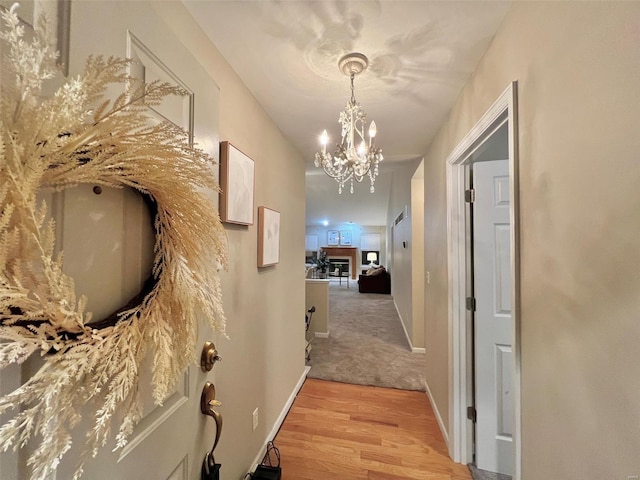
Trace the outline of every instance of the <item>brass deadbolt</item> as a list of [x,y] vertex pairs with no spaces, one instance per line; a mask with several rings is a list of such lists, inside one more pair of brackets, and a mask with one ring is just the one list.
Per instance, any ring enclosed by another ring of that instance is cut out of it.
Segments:
[[206,341],[204,345],[201,356],[201,367],[203,371],[207,372],[212,370],[214,365],[217,361],[221,361],[222,359],[219,355],[215,345],[211,342]]

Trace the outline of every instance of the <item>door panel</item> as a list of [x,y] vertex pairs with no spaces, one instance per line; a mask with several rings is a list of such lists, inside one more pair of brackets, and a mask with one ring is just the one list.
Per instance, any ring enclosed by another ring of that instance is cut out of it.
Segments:
[[510,245],[509,200],[509,173],[507,160],[473,163],[473,178],[476,195],[474,206],[474,289],[476,300],[475,329],[476,407],[477,413],[476,436],[476,463],[479,469],[511,475],[513,470],[512,437],[513,396],[512,391],[512,344]]
[[495,253],[494,251],[495,266],[494,270],[495,274],[494,302],[495,306],[494,314],[497,316],[511,317],[511,291],[510,252],[510,229],[508,224],[496,224],[494,226],[494,231]]
[[[172,415],[183,405],[189,402],[190,391],[189,390],[189,372],[185,372],[179,382],[173,394],[164,401],[162,406],[155,405],[152,397],[151,390],[147,389],[141,392],[143,411],[143,415],[130,437],[127,445],[123,447],[118,458],[118,463],[131,453],[135,451],[136,447],[148,437],[152,435],[155,431],[168,417]],[[151,362],[149,361],[145,367],[145,376],[150,380]]]
[[[217,160],[219,144],[219,88],[155,12],[153,2],[73,2],[70,35],[71,76],[81,73],[86,57],[97,54],[134,57],[136,61],[130,74],[148,81],[159,79],[180,85],[188,94],[184,97],[169,98],[152,112],[156,118],[170,121],[186,129],[199,146]],[[92,185],[81,185],[55,195],[50,202],[56,222],[57,245],[65,254],[65,271],[74,277],[77,292],[86,294],[89,299],[88,310],[93,311],[95,320],[103,318],[125,303],[139,291],[149,272],[153,257],[154,236],[148,211],[139,194],[133,190],[103,188],[100,194],[95,193]],[[126,447],[113,453],[114,441],[102,448],[97,456],[86,464],[83,478],[94,480],[130,479],[178,480],[199,479],[201,463],[215,436],[215,425],[200,412],[200,394],[206,380],[214,381],[213,374],[204,373],[195,365],[183,374],[174,393],[160,406],[154,405],[151,396],[151,360],[141,367],[140,394],[143,400],[143,418],[135,428]],[[93,412],[83,411],[83,421],[74,435],[72,449],[62,459],[55,476],[59,480],[71,479],[78,459],[78,451],[84,443],[84,433],[91,425]],[[0,479],[29,479],[25,454],[0,455]],[[29,376],[31,360],[19,372],[3,371],[0,377],[0,389],[4,392],[17,386],[16,380]],[[198,345],[212,339],[211,331],[200,324]],[[217,210],[217,192],[206,192],[213,201]],[[112,426],[112,432],[117,434],[117,423]]]
[[171,475],[167,480],[187,480],[188,476],[188,459],[189,458],[185,457]]
[[496,432],[499,437],[511,438],[513,434],[513,411],[511,397],[511,390],[512,378],[511,374],[512,356],[512,350],[510,346],[506,345],[495,345],[495,352],[496,374],[496,389],[498,393],[497,398],[497,411],[499,415],[497,419],[497,427]]

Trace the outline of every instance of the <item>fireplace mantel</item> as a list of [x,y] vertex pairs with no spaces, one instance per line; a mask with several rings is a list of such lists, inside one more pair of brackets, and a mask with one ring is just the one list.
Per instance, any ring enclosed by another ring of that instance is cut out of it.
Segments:
[[356,278],[356,272],[358,268],[357,257],[357,247],[321,247],[322,251],[326,252],[328,257],[341,257],[339,256],[348,257],[351,259],[351,276],[354,281]]

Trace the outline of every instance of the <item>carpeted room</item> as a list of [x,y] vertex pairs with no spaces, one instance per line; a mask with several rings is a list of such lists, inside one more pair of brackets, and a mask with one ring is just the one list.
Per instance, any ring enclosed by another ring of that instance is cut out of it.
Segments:
[[314,338],[309,364],[311,368],[308,377],[354,384],[369,385],[421,391],[425,391],[424,368],[424,355],[411,352],[391,295],[371,293],[359,293],[356,282],[351,282],[349,286],[344,282],[331,281],[329,288],[328,338]]

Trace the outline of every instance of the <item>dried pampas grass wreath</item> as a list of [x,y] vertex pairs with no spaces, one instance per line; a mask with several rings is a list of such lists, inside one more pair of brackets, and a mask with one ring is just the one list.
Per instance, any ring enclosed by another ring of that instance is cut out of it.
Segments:
[[[200,317],[216,331],[224,332],[225,324],[217,266],[226,267],[226,234],[207,191],[217,190],[212,171],[212,158],[189,143],[188,135],[173,124],[152,122],[147,107],[157,105],[165,96],[185,94],[179,88],[158,82],[141,85],[127,75],[128,60],[96,56],[88,59],[84,73],[66,82],[49,98],[41,97],[42,84],[56,74],[56,53],[48,41],[46,20],[37,22],[32,40],[27,41],[14,7],[2,13],[0,37],[4,64],[0,124],[0,368],[22,363],[33,354],[41,355],[45,364],[20,387],[0,398],[0,413],[9,419],[0,428],[0,448],[4,451],[35,442],[34,452],[29,459],[33,479],[44,479],[55,470],[62,456],[71,448],[71,433],[81,422],[80,410],[87,408],[95,413],[74,479],[81,477],[83,464],[111,439],[111,424],[119,421],[115,448],[124,446],[141,414],[139,371],[147,353],[153,353],[153,396],[158,405],[171,393],[184,369],[196,360],[195,345]],[[152,277],[138,299],[106,321],[92,324],[85,297],[76,298],[74,280],[64,273],[62,254],[54,253],[55,224],[47,218],[47,205],[36,197],[43,190],[56,191],[86,183],[108,187],[131,187],[154,203],[156,236]],[[106,99],[106,90],[119,83],[124,93],[112,100]]]

